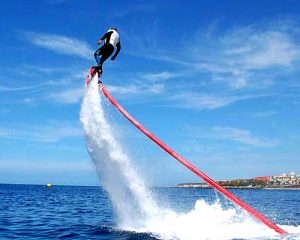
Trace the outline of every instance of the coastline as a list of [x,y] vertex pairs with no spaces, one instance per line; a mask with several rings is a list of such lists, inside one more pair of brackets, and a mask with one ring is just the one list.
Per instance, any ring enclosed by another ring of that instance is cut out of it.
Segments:
[[[275,187],[269,186],[264,186],[266,187],[258,186],[221,186],[224,187],[226,189],[244,189],[257,190],[255,189],[262,190],[300,190],[300,186],[298,185],[296,186],[273,186]],[[191,188],[208,189],[212,189],[212,187],[206,184],[196,184],[191,183],[187,184],[179,184],[175,187],[180,188]]]

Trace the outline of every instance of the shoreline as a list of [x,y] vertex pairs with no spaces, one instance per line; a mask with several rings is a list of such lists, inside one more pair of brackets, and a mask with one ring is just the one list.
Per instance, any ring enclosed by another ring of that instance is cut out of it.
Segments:
[[[224,187],[226,189],[239,189],[260,190],[300,190],[300,186],[298,187],[264,187],[257,187],[239,186],[235,186],[237,187],[231,186],[221,186]],[[206,189],[212,189],[213,187],[205,185],[204,186],[200,186],[197,184],[196,186],[190,185],[181,186],[179,185],[175,186],[178,188],[189,188]]]

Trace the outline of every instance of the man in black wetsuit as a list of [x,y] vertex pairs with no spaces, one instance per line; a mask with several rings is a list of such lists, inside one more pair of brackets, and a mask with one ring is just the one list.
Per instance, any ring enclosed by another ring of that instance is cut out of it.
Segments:
[[105,41],[103,46],[100,47],[94,54],[95,59],[98,65],[97,66],[101,74],[103,72],[102,68],[102,64],[111,56],[115,49],[116,47],[117,49],[115,53],[112,57],[111,60],[115,60],[121,49],[120,39],[119,34],[116,28],[110,28],[105,34],[102,38],[99,39],[98,44],[99,45],[101,44],[103,40]]

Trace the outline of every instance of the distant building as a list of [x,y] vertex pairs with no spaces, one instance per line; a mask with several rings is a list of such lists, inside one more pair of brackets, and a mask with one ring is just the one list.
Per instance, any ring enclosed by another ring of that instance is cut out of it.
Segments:
[[271,177],[272,176],[258,176],[260,177],[255,177],[254,180],[257,181],[262,181],[266,183],[268,183]]
[[269,181],[270,184],[285,185],[299,185],[300,183],[300,176],[295,174],[294,172],[289,173],[291,174],[282,173],[284,174],[272,176]]

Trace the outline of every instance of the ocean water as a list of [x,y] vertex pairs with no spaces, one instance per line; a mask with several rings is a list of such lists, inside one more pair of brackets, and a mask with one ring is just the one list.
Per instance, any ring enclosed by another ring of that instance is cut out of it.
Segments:
[[[52,238],[75,239],[167,239],[154,232],[127,230],[119,227],[116,214],[114,210],[108,193],[101,187],[54,186],[50,188],[39,185],[2,185],[0,187],[0,239],[47,239]],[[300,239],[299,231],[300,221],[300,191],[286,190],[233,190],[234,193],[261,211],[285,229],[294,231],[293,235],[287,236],[283,239]],[[199,222],[204,217],[208,218],[211,216],[200,216],[207,214],[207,210],[202,212],[195,212],[195,203],[201,199],[212,204],[218,195],[213,189],[159,188],[152,188],[151,191],[157,199],[175,211],[180,212],[185,216],[185,223],[178,227],[182,235],[188,235],[191,230],[190,226],[198,226],[199,231],[206,232],[207,238],[199,238],[194,239],[210,239],[208,236],[215,236],[214,231],[225,231],[222,235],[226,236],[226,227],[237,234],[234,239],[239,238],[239,230],[230,228],[230,224],[224,222],[220,229],[207,230],[209,223],[198,224],[192,221],[198,220],[192,213],[199,214],[198,218]],[[161,227],[168,231],[174,222],[165,220]],[[280,239],[279,236],[261,237],[242,238],[245,239]],[[224,215],[213,208],[211,217],[220,217]],[[204,204],[202,211],[209,207]],[[181,239],[175,236],[169,239]],[[224,200],[224,208],[228,203]],[[245,227],[251,228],[251,224]],[[212,219],[219,222],[219,219]]]

